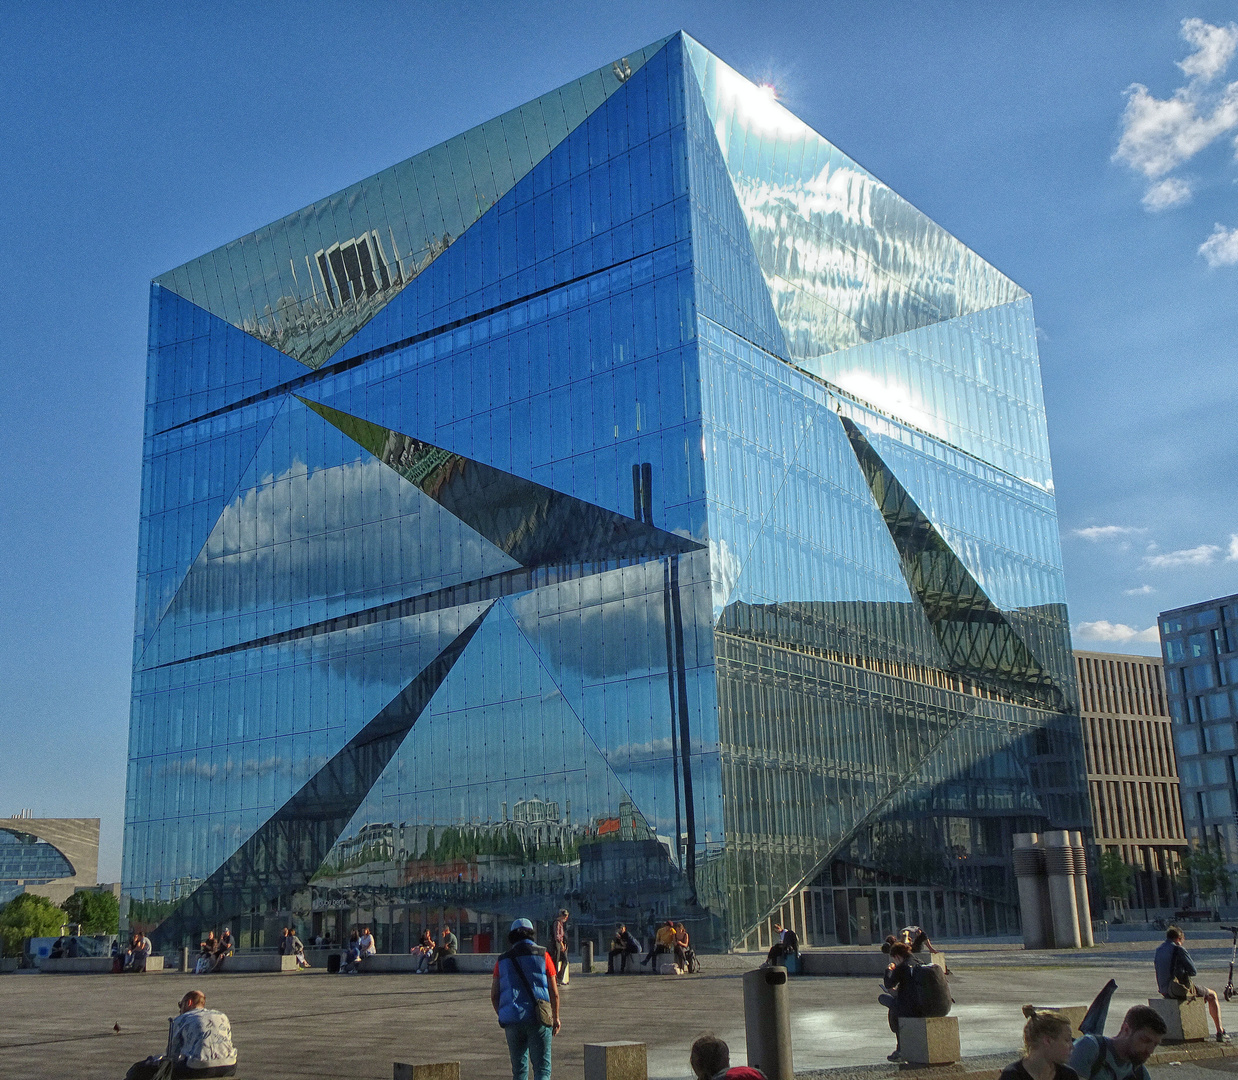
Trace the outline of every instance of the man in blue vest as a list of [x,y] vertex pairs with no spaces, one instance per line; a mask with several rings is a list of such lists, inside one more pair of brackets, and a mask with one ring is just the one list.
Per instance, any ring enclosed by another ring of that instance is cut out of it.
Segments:
[[493,971],[491,1001],[507,1039],[514,1080],[528,1080],[529,1060],[533,1063],[534,1080],[551,1080],[551,1035],[557,1035],[561,1028],[559,1016],[560,999],[554,961],[534,939],[534,928],[529,920],[521,918],[512,922],[508,938],[511,947],[499,959]]

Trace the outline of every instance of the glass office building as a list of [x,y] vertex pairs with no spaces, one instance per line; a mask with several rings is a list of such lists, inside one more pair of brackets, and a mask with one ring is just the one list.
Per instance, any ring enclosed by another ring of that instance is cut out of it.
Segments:
[[620,919],[639,931],[667,914],[684,920],[701,948],[736,948],[790,897],[812,896],[810,938],[852,940],[867,902],[879,923],[909,916],[942,932],[996,932],[1017,926],[1010,833],[1090,825],[1032,306],[1029,295],[690,37],[678,33],[165,274],[153,282],[124,872],[131,917],[169,943],[228,922],[254,945],[286,921],[329,934],[364,918],[385,948],[403,951],[421,926],[447,917],[479,941],[517,914],[544,921],[565,905],[579,931],[604,938]]
[[1186,836],[1193,842],[1224,854],[1231,869],[1238,859],[1238,741],[1238,593],[1161,613],[1159,621],[1168,702],[1173,724]]

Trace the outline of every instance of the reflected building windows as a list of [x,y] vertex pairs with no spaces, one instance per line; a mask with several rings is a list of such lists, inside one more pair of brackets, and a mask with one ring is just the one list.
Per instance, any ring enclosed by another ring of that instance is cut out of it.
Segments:
[[912,913],[931,933],[1007,931],[1018,916],[1008,842],[1012,832],[1087,827],[1087,800],[1030,297],[685,34],[675,34],[158,278],[153,295],[124,881],[131,921],[168,943],[229,922],[245,944],[265,944],[276,923],[331,937],[364,919],[385,950],[405,951],[424,926],[448,918],[479,948],[517,915],[548,922],[565,905],[582,935],[683,919],[701,949],[757,943],[775,913],[813,943],[852,939],[861,908],[882,928]]

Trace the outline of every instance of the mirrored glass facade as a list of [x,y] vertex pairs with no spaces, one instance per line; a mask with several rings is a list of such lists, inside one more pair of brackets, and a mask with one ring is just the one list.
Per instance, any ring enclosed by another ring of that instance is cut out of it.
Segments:
[[642,932],[657,917],[681,917],[703,949],[735,948],[789,896],[815,889],[820,936],[851,940],[857,900],[878,876],[934,893],[979,930],[1012,929],[1018,907],[1009,855],[1011,832],[1088,826],[1087,796],[1030,297],[686,35],[677,34],[156,280],[153,287],[124,874],[132,919],[172,942],[229,923],[252,945],[286,922],[331,935],[365,918],[385,949],[405,951],[422,926],[447,917],[478,945],[517,914],[544,921],[567,905],[579,933],[605,939],[619,920]]
[[1194,844],[1222,853],[1231,870],[1238,864],[1238,593],[1161,613],[1159,622],[1166,691],[1180,778],[1181,809],[1187,838]]

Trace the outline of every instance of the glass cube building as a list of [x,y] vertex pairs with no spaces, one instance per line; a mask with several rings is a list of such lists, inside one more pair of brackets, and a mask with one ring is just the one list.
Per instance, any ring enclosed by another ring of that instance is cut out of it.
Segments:
[[684,920],[701,949],[738,948],[794,897],[810,940],[845,940],[906,918],[945,934],[1016,929],[1010,833],[1090,825],[1031,297],[694,40],[680,32],[163,275],[153,282],[124,866],[130,918],[167,944],[228,923],[254,946],[288,922],[328,935],[364,919],[386,949],[403,951],[422,926],[446,918],[478,942],[518,914],[544,921],[565,905],[580,933],[604,938],[619,920],[640,931],[666,915]]
[[1169,709],[1173,722],[1185,832],[1193,843],[1223,854],[1232,872],[1238,860],[1238,696],[1238,593],[1161,613],[1159,623]]

